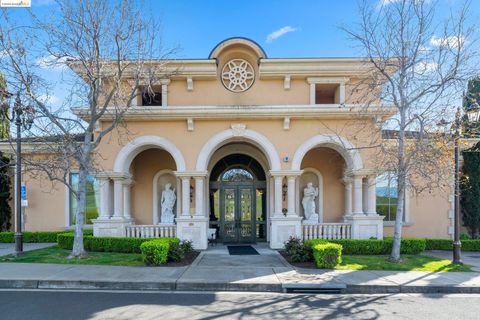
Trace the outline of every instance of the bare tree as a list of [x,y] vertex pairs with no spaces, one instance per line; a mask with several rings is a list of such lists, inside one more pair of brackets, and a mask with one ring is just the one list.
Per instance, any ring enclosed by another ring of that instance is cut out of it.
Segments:
[[[10,91],[20,90],[26,103],[30,103],[36,111],[35,124],[29,135],[39,138],[29,141],[40,141],[38,152],[43,153],[42,157],[34,156],[26,160],[25,165],[54,181],[60,182],[68,186],[77,199],[74,245],[70,257],[80,257],[85,254],[83,243],[83,228],[85,220],[86,186],[88,176],[96,170],[95,152],[101,141],[122,122],[124,115],[134,103],[140,93],[139,86],[150,88],[162,78],[168,77],[163,64],[157,63],[155,59],[164,59],[174,51],[164,51],[161,41],[158,21],[148,14],[149,10],[133,1],[82,0],[78,1],[57,1],[51,15],[40,18],[31,13],[27,22],[12,19],[5,10],[0,15],[0,50],[3,54],[0,72],[4,72]],[[62,106],[55,106],[52,102],[52,90],[55,85],[61,85],[69,94]],[[44,68],[65,68],[61,80],[56,83],[43,75]],[[68,175],[72,169],[78,170],[78,189],[73,189]],[[71,113],[75,106],[88,110],[81,120]],[[69,71],[66,66],[75,71],[76,75]],[[107,121],[99,122],[107,116]]]
[[461,98],[459,92],[472,71],[471,60],[473,56],[471,49],[473,42],[473,27],[467,27],[468,4],[461,6],[457,12],[450,11],[450,15],[442,19],[434,12],[438,5],[435,1],[419,0],[398,0],[394,1],[381,1],[376,5],[363,1],[359,6],[359,24],[343,29],[351,36],[375,70],[368,85],[372,88],[378,88],[383,86],[383,90],[371,90],[387,106],[394,107],[397,113],[388,124],[393,131],[382,145],[382,166],[396,173],[398,188],[398,205],[395,219],[394,240],[390,260],[399,262],[401,237],[404,213],[405,190],[421,191],[425,189],[435,189],[448,183],[448,165],[451,161],[451,153],[438,133],[436,125],[442,117],[451,115],[454,109],[452,103]]

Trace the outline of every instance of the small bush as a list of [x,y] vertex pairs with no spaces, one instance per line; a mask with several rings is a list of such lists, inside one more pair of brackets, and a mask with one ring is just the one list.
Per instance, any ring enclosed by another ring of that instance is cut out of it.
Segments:
[[190,253],[194,250],[193,246],[193,242],[189,240],[184,240],[182,241],[181,241],[180,245],[185,255]]
[[288,241],[285,242],[285,251],[287,255],[292,262],[301,262],[312,261],[313,257],[312,254],[312,250],[310,246],[303,242],[300,238],[294,237],[290,237]]
[[[142,253],[142,258],[146,265],[153,265],[157,266],[167,263],[170,252],[170,248],[172,244],[168,239],[157,239],[153,240],[147,241],[141,244],[140,249]],[[177,242],[177,246],[179,246],[179,242]]]
[[317,268],[327,269],[331,269],[341,263],[342,247],[341,245],[332,243],[324,243],[322,244],[317,244],[312,247],[314,260]]

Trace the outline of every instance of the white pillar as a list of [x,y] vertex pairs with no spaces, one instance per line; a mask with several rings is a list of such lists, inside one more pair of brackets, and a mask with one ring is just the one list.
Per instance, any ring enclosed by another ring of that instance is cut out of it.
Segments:
[[182,216],[186,216],[190,215],[190,177],[181,177],[182,183]]
[[195,177],[195,215],[200,216],[204,216],[204,177]]
[[314,105],[316,101],[315,102],[316,98],[316,84],[314,83],[310,83],[310,104],[313,105]]
[[131,188],[132,182],[130,179],[126,179],[123,183],[123,206],[124,212],[123,217],[126,219],[131,219]]
[[163,79],[159,82],[161,82],[162,102],[162,107],[164,107],[168,106],[168,86],[170,82],[170,80],[168,79]]
[[296,215],[295,208],[296,207],[295,202],[296,182],[296,177],[294,176],[289,176],[288,179],[288,215],[293,216],[291,215]]
[[353,215],[352,214],[352,180],[349,178],[344,178],[345,190],[345,216]]
[[110,182],[109,178],[105,177],[99,177],[100,189],[100,213],[99,218],[101,219],[105,219],[109,218],[111,214],[110,201]]
[[367,214],[370,215],[376,215],[376,179],[375,175],[369,175],[367,181],[367,210]]
[[282,210],[282,184],[283,176],[275,176],[274,179],[274,215],[279,216],[283,215]]
[[123,217],[123,178],[116,178],[118,177],[114,178],[114,210],[112,218],[118,219],[122,219]]
[[345,102],[345,84],[343,81],[341,84],[340,82],[339,91],[339,102],[340,104],[344,104]]
[[353,196],[354,200],[353,207],[353,212],[356,216],[357,215],[363,214],[363,204],[362,181],[362,176],[358,175],[355,175],[353,179]]

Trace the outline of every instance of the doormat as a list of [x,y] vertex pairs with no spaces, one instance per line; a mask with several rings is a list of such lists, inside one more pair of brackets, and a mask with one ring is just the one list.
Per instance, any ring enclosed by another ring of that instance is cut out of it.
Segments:
[[227,246],[228,250],[230,255],[259,255],[259,253],[250,245],[242,245],[240,246]]

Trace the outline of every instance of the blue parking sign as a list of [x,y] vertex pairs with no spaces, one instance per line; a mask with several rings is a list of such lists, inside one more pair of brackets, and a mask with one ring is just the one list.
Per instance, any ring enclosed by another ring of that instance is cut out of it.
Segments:
[[27,189],[25,185],[22,185],[21,188],[21,200],[27,200]]

